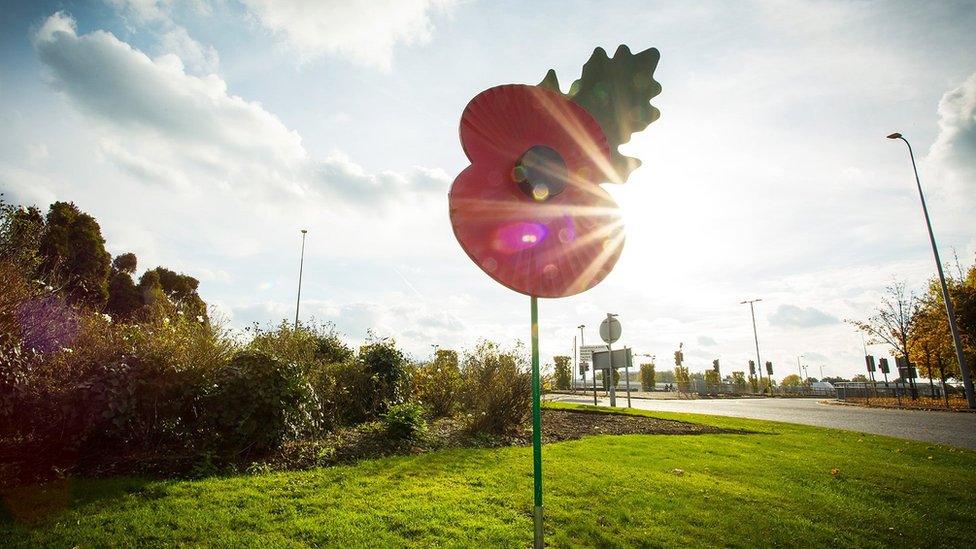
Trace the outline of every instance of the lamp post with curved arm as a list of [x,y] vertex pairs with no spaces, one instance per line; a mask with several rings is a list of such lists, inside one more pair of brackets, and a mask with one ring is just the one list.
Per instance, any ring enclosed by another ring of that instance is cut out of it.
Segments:
[[[754,304],[763,300],[760,297],[755,299],[742,301],[740,304],[749,304],[751,314],[754,333],[755,346],[757,358],[756,365],[759,375],[759,380],[760,388],[762,385],[763,378],[762,371],[762,364],[760,356],[754,309]],[[772,387],[770,378],[770,390]]]
[[302,280],[304,256],[305,240],[308,231],[305,229],[301,229],[302,238],[300,262],[300,269],[296,305],[295,322],[294,327],[297,333],[298,328],[300,301]]
[[963,380],[968,407],[976,410],[976,400],[970,371],[966,362],[960,337],[956,322],[954,310],[946,283],[942,265],[931,224],[923,192],[921,187],[916,164],[910,143],[899,133],[893,133],[887,136],[888,139],[901,139],[908,147],[925,220],[936,264],[950,329],[956,354]]

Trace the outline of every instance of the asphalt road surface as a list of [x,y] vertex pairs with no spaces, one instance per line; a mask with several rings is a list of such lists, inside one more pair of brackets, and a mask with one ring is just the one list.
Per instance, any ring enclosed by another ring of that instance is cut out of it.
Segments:
[[[822,404],[820,399],[774,399],[726,399],[666,400],[632,399],[633,407],[647,410],[709,414],[786,422],[848,430],[931,442],[976,449],[976,413],[901,410],[827,404]],[[569,395],[549,395],[552,400],[593,404],[592,397]],[[626,396],[617,394],[617,406],[626,406]],[[601,398],[600,405],[609,407],[609,399]]]

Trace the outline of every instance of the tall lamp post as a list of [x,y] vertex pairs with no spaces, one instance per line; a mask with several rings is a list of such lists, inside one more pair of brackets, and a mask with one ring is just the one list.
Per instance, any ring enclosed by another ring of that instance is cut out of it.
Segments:
[[760,357],[754,309],[754,303],[762,301],[761,297],[756,299],[743,301],[739,304],[749,304],[752,318],[752,323],[754,331],[754,337],[757,356],[756,365],[759,373],[760,383],[760,387],[762,384],[762,363]]
[[805,358],[805,354],[801,354],[797,356],[798,375],[800,376],[800,388],[801,394],[806,394],[803,392],[803,388],[805,385],[805,379],[803,375],[801,363],[801,358]]
[[[597,389],[596,380],[596,373],[594,367],[592,376],[593,382],[593,392],[594,406],[598,405]],[[580,331],[580,354],[584,346],[584,331],[585,325],[582,324],[577,327]],[[586,379],[584,371],[583,377],[584,383],[584,389],[585,387]],[[592,357],[589,366],[592,368]]]
[[307,231],[306,229],[301,229],[302,239],[300,262],[300,271],[299,276],[297,300],[296,301],[295,328],[296,332],[298,328],[299,314],[300,302],[302,279],[303,268],[304,250]]
[[976,397],[970,371],[966,362],[955,317],[954,310],[945,279],[942,265],[931,224],[923,192],[921,186],[913,153],[910,143],[899,133],[893,133],[887,136],[888,139],[901,139],[908,147],[922,207],[936,264],[950,329],[958,362],[963,379],[967,402],[969,409],[976,409]]
[[584,344],[583,335],[583,330],[585,327],[585,325],[580,325],[577,327],[580,331],[580,345],[578,350],[579,356],[576,357],[578,365],[582,375],[584,387],[584,391],[585,393],[586,377],[586,373],[583,369],[581,358],[582,353]]

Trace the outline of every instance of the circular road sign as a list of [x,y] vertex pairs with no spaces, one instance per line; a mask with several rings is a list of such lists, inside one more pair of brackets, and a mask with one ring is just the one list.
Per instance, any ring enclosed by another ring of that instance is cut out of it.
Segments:
[[614,317],[610,317],[604,319],[600,326],[599,331],[601,337],[603,341],[609,344],[616,342],[621,337],[621,323]]

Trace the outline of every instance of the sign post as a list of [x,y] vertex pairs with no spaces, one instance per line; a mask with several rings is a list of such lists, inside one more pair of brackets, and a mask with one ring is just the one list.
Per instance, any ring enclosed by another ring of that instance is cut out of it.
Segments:
[[593,398],[594,406],[598,406],[598,397],[597,393],[598,391],[597,386],[596,373],[596,369],[594,365],[592,374],[593,384]]
[[[616,314],[607,313],[607,318],[600,324],[600,336],[607,345],[609,353],[609,364],[607,369],[605,375],[609,375],[609,381],[610,407],[616,407],[615,388],[616,385],[614,373],[612,343],[616,342],[621,336],[621,324],[616,318]],[[630,406],[629,391],[628,385],[628,407]]]
[[627,407],[630,408],[632,407],[631,402],[631,397],[630,378],[629,373],[630,359],[625,364],[626,389],[627,395]]

